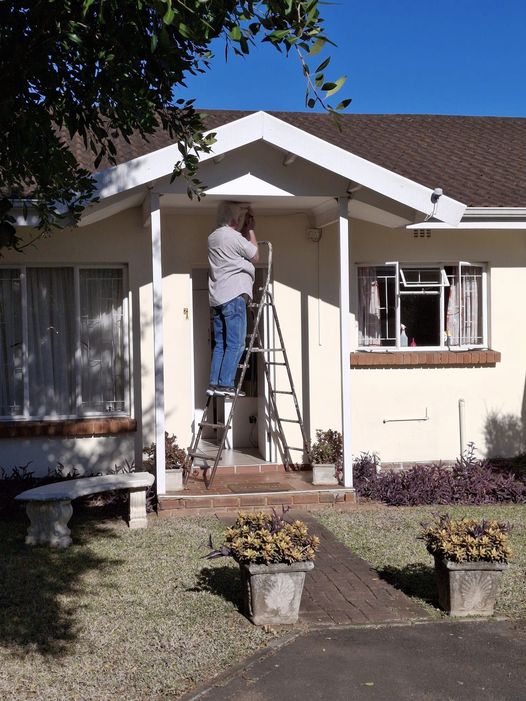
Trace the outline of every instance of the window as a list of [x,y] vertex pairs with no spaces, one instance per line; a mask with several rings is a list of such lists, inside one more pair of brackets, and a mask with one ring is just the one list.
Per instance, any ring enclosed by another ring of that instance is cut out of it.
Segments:
[[127,372],[127,306],[124,294],[124,268],[50,267],[28,267],[0,268],[0,416],[17,418],[60,418],[106,414],[126,414],[129,409]]
[[380,266],[358,266],[358,316],[359,346],[372,349],[376,347],[409,348],[467,348],[487,346],[486,321],[486,275],[484,266],[461,262],[450,264],[404,264],[396,262],[390,262]]

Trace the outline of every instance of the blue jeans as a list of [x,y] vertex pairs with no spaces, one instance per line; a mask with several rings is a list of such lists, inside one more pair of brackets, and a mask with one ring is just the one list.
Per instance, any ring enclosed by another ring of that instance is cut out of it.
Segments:
[[214,343],[211,366],[209,385],[233,388],[238,364],[245,347],[247,321],[246,316],[246,303],[243,296],[239,296],[217,307],[212,307],[212,320]]

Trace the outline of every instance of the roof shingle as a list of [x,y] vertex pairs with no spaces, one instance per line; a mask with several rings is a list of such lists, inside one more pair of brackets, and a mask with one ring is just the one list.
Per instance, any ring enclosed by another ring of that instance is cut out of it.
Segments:
[[[270,112],[276,117],[326,141],[431,188],[442,187],[445,194],[471,206],[512,207],[526,206],[526,118],[423,115],[341,115],[341,131],[331,115],[302,112]],[[160,130],[146,142],[138,134],[133,136],[129,144],[122,140],[117,143],[117,160],[121,163],[172,144],[167,132]],[[205,110],[207,129],[213,129],[251,113],[245,111]],[[91,156],[84,148],[81,140],[74,137],[71,147],[79,163],[90,171],[94,171]],[[101,163],[99,170],[108,166]]]

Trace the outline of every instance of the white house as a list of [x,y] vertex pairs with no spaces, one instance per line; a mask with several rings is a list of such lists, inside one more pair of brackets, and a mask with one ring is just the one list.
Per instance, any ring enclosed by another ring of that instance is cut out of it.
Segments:
[[[208,189],[202,201],[188,199],[184,181],[169,182],[179,152],[166,133],[158,133],[149,144],[138,139],[120,146],[118,165],[96,173],[99,202],[86,208],[78,228],[58,231],[24,254],[8,253],[0,261],[0,465],[6,469],[32,461],[34,472],[44,472],[58,462],[81,471],[104,471],[126,460],[141,463],[143,446],[162,439],[165,429],[186,447],[203,409],[210,357],[209,318],[207,298],[207,236],[214,227],[217,202],[226,198],[253,205],[259,238],[274,244],[273,289],[307,429],[312,438],[317,428],[344,430],[345,486],[352,486],[351,455],[374,450],[386,464],[453,459],[472,440],[481,453],[520,449],[525,400],[526,320],[520,293],[526,285],[526,175],[522,158],[526,144],[526,119],[392,115],[347,115],[338,129],[330,115],[209,112],[207,124],[218,137],[212,153],[201,158],[199,176]],[[234,448],[255,447],[264,462],[277,460],[268,434],[264,386],[255,369],[234,424]],[[158,454],[157,492],[165,493],[163,456]],[[77,142],[72,145],[80,160],[88,158]],[[20,233],[32,224],[19,216]]]

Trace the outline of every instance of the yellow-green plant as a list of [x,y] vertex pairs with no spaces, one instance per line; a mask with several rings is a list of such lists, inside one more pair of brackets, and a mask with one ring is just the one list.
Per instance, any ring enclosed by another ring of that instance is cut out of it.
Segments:
[[456,562],[472,562],[476,561],[497,562],[508,562],[512,555],[512,550],[509,543],[510,524],[491,520],[478,520],[465,518],[458,520],[451,519],[447,513],[435,517],[435,522],[431,524],[422,523],[422,530],[419,536],[425,543],[428,551],[434,556]]
[[282,515],[278,515],[275,511],[271,514],[261,512],[239,513],[234,525],[224,532],[225,540],[224,544],[210,553],[207,558],[212,559],[223,556],[230,556],[240,563],[262,564],[281,563],[290,563],[310,560],[314,558],[319,545],[319,537],[309,534],[306,524],[301,520],[288,521],[284,518],[285,508]]

